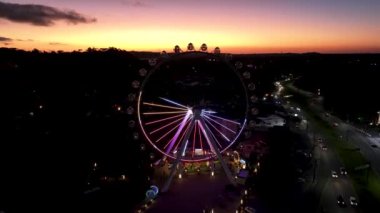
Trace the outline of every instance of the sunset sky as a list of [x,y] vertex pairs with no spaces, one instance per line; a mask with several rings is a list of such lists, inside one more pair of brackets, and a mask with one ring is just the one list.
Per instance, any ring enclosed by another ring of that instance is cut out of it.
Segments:
[[171,51],[176,43],[185,49],[188,42],[192,42],[197,49],[202,43],[206,43],[211,48],[219,46],[223,52],[242,53],[295,52],[380,52],[380,0],[374,0],[8,0],[0,2],[0,47],[14,47],[22,49],[59,50],[69,51],[91,47],[115,47],[127,50]]

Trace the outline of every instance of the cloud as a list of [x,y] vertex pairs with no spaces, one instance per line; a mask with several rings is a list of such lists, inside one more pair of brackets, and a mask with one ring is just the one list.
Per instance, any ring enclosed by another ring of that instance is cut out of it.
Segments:
[[123,0],[122,3],[129,6],[138,7],[146,7],[147,5],[144,1],[140,0]]
[[25,39],[27,40],[21,39],[17,39],[17,41],[26,42],[34,42],[34,40],[32,39]]
[[89,18],[72,10],[61,10],[56,8],[43,5],[27,4],[16,4],[10,3],[0,2],[0,18],[6,19],[10,21],[23,23],[27,23],[38,26],[49,26],[54,25],[55,22],[61,20],[65,21],[71,24],[85,23],[89,23],[96,22],[96,18]]
[[67,45],[65,43],[55,42],[50,42],[49,45]]
[[133,0],[132,5],[138,7],[143,7],[147,5],[143,2],[141,1],[136,1],[138,0],[134,1]]
[[0,35],[0,42],[9,42],[13,41],[13,39],[5,37],[1,37]]

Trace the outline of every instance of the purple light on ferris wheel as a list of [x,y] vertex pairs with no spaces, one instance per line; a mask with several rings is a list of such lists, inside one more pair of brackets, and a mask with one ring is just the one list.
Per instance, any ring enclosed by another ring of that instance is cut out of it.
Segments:
[[178,138],[186,124],[191,115],[193,114],[191,110],[188,110],[185,117],[183,119],[177,131],[174,136],[169,143],[169,146],[166,151],[167,154],[170,153],[170,152]]
[[187,112],[184,110],[182,111],[169,111],[153,112],[146,112],[142,114],[144,115],[156,115],[171,114],[181,114]]
[[174,118],[181,117],[185,116],[185,114],[184,112],[182,116],[182,114],[169,117],[157,120],[151,121],[152,122],[147,122],[146,125],[149,125],[162,122],[168,120],[170,120]]
[[[218,144],[221,149],[222,147],[218,140],[212,131],[209,131],[211,135],[217,143]],[[207,126],[207,125],[205,122],[206,126]],[[209,127],[209,129],[210,129],[210,128]]]
[[177,149],[180,143],[183,139],[188,131],[189,131],[190,125],[187,125],[190,123],[190,119],[186,122],[185,126],[187,126],[185,130],[182,135],[178,141],[178,142],[175,147],[174,150],[178,150]]
[[184,110],[189,110],[190,108],[186,106],[183,105],[171,100],[164,98],[161,97],[159,98],[169,103],[171,103],[182,108]]
[[155,130],[150,132],[149,134],[152,134],[159,131],[160,130],[161,130],[178,122],[183,118],[179,118],[179,119],[173,121],[165,125],[160,127]]
[[214,118],[217,118],[228,122],[233,123],[237,125],[242,125],[240,123],[235,121],[220,117],[215,115],[209,114],[207,115]]
[[204,115],[205,118],[211,121],[212,121],[217,124],[224,128],[232,133],[236,134],[236,131],[234,131],[226,126],[209,117],[206,115]]
[[219,130],[207,119],[204,119],[207,123],[213,127],[223,138],[229,142],[230,142],[230,139],[227,137]]
[[202,122],[198,121],[198,124],[201,130],[201,131],[203,134],[209,146],[209,147],[214,154],[215,152],[213,145],[212,147],[210,140],[206,131],[202,124]]
[[202,138],[201,129],[199,126],[199,120],[196,121],[198,128],[198,132],[200,144],[201,150],[203,150],[203,154],[205,155],[205,152],[203,148],[203,142]]
[[153,103],[143,102],[143,105],[155,106],[156,107],[164,108],[175,109],[180,110],[184,111],[182,110],[187,110],[187,108],[184,108],[180,107],[182,108],[170,106],[159,104]]
[[201,115],[208,114],[213,114],[218,113],[212,110],[202,110]]
[[195,153],[195,143],[196,139],[197,127],[197,123],[195,123],[193,134],[193,138],[192,142],[193,140],[192,153],[192,157],[194,157]]
[[[178,124],[174,127],[159,138],[156,142],[156,143],[163,139],[165,137],[173,131],[182,124],[180,123]],[[169,141],[165,147],[163,148],[166,148],[170,141]]]

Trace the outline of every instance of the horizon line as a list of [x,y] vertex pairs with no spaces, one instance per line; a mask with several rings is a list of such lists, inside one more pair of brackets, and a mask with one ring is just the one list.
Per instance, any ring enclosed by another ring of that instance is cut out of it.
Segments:
[[[88,47],[85,49],[80,49],[82,48],[70,50],[47,50],[35,48],[31,49],[22,49],[14,47],[8,47],[0,46],[0,49],[4,49],[19,50],[27,52],[31,52],[35,50],[37,50],[44,53],[51,53],[55,52],[66,53],[80,52],[83,53],[87,52],[88,49],[94,49],[97,51],[107,50],[112,48],[116,49],[120,51],[131,52],[148,53],[152,53],[159,54],[163,52],[161,51],[147,50],[129,50],[121,48],[113,47],[102,47],[98,48],[94,47]],[[295,52],[288,51],[272,52],[237,52],[233,53],[229,52],[225,52],[221,51],[221,54],[242,55],[251,55],[255,54],[259,55],[272,54],[322,54],[326,55],[337,54],[347,55],[354,54],[380,54],[380,51],[373,52],[369,51],[363,51],[354,52],[356,51],[348,52],[329,52],[317,51]],[[206,51],[195,50],[193,51],[182,51],[185,52],[198,52],[213,53],[211,50],[210,52]],[[167,52],[167,54],[174,54],[174,52]]]

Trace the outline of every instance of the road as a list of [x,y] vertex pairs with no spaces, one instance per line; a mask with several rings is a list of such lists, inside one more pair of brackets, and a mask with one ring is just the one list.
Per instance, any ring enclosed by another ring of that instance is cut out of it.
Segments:
[[[315,192],[320,197],[319,212],[332,212],[336,213],[343,212],[360,212],[360,209],[351,207],[349,201],[349,197],[352,196],[358,197],[353,186],[352,181],[349,176],[341,175],[340,173],[340,169],[343,165],[337,153],[329,147],[328,142],[324,142],[327,144],[327,150],[322,150],[318,145],[317,138],[324,138],[323,132],[318,132],[313,123],[310,123],[310,119],[307,118],[312,115],[305,114],[303,111],[298,113],[302,116],[300,117],[309,121],[305,130],[309,136],[310,140],[314,143],[314,157],[316,161],[316,169],[315,180],[312,184]],[[366,155],[370,162],[377,162],[373,166],[378,168],[380,161],[378,153],[379,149],[374,150],[370,143],[376,143],[380,142],[374,137],[374,141],[370,140],[366,134],[359,133],[358,130],[350,125],[346,124],[334,116],[325,116],[326,113],[318,102],[313,104],[309,105],[314,112],[320,113],[322,119],[331,124],[331,128],[335,128],[337,133],[346,138],[357,147],[359,147],[364,156]],[[337,195],[342,195],[347,205],[346,207],[340,207],[337,203]],[[289,89],[309,99],[310,95],[294,87],[290,87]],[[332,170],[337,171],[339,178],[333,178],[331,174]],[[333,123],[338,123],[338,127],[333,127]]]
[[[316,194],[320,196],[319,208],[319,212],[331,212],[336,213],[343,212],[350,213],[359,212],[359,210],[354,208],[350,206],[349,201],[349,197],[353,196],[357,197],[352,182],[348,176],[342,175],[340,173],[340,169],[343,165],[341,161],[338,156],[334,150],[330,148],[329,144],[323,140],[324,136],[322,132],[317,131],[314,124],[309,121],[307,127],[304,131],[308,134],[310,141],[314,148],[313,152],[313,156],[316,162],[315,167],[315,181],[311,185]],[[347,205],[346,207],[339,207],[337,203],[337,195],[342,195]],[[327,143],[327,150],[322,150],[322,149],[317,140],[318,138],[322,138],[323,143]],[[305,114],[301,108],[300,116],[305,119],[310,115]],[[332,178],[332,171],[336,171],[338,174],[338,178]]]
[[[371,166],[376,173],[380,176],[380,133],[369,133],[350,124],[345,122],[338,118],[328,113],[323,109],[322,104],[317,101],[310,104],[311,109],[321,117],[326,123],[330,124],[332,128],[335,128],[337,133],[341,135],[343,139],[344,139],[350,143],[355,147],[359,148],[361,153],[366,160],[370,162]],[[310,95],[302,90],[298,89],[291,85],[290,89],[293,91],[298,93],[306,98],[310,98]],[[335,122],[337,125],[336,127],[332,127]],[[372,147],[375,145],[377,147]]]
[[[357,197],[352,183],[349,176],[344,175],[340,174],[340,167],[342,167],[342,164],[340,160],[334,150],[327,148],[327,150],[323,150],[318,146],[314,152],[314,153],[319,162],[317,172],[318,181],[326,184],[319,185],[318,189],[321,194],[320,205],[321,211],[323,208],[325,212],[332,212],[336,213],[343,212],[359,212],[349,205],[349,197],[353,196]],[[347,206],[342,208],[337,205],[337,195],[342,195],[347,205]],[[334,178],[331,171],[336,171],[338,174],[338,178]]]
[[[360,151],[363,156],[371,165],[374,171],[379,175],[380,173],[380,137],[376,137],[375,135],[371,135],[349,124],[348,124],[333,116],[329,116],[328,118],[323,118],[330,123],[335,122],[339,125],[336,128],[339,134],[346,140],[354,146],[360,149]],[[378,147],[371,147],[375,144]]]

